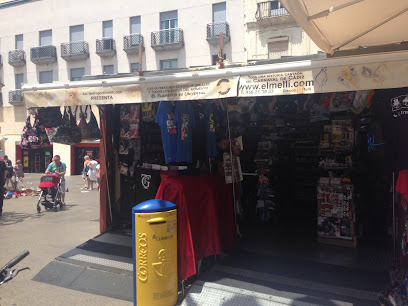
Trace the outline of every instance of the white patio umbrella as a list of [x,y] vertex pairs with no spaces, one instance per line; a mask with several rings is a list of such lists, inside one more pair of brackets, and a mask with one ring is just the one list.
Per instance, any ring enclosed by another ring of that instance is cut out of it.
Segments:
[[383,45],[403,42],[408,40],[408,1],[404,0],[279,0],[298,23],[317,45],[320,48],[325,52],[331,54],[336,51],[354,49],[361,47],[365,47]]

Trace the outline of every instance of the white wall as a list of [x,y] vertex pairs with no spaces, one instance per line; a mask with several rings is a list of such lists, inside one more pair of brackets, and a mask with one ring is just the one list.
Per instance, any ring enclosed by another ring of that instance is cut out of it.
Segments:
[[67,145],[59,144],[53,144],[53,155],[59,155],[62,161],[66,164],[67,168],[66,171],[66,175],[69,176],[71,175],[71,166],[70,168],[71,160],[71,146]]

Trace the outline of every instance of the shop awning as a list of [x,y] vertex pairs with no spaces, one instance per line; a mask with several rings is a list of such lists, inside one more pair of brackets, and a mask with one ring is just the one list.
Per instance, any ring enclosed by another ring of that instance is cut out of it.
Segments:
[[201,71],[193,71],[157,76],[134,77],[103,79],[64,83],[40,84],[23,86],[25,106],[29,108],[34,107],[92,105],[135,103],[165,101],[212,99],[234,97],[266,96],[336,92],[376,89],[408,87],[408,52],[401,52],[301,61],[262,65],[251,65],[240,67]]
[[406,30],[408,27],[408,2],[400,0],[390,0],[386,1],[382,0],[279,0],[298,23],[317,45],[320,48],[327,53],[333,53],[333,51],[355,49],[361,47],[365,47],[383,45],[403,42],[408,41],[408,33]]

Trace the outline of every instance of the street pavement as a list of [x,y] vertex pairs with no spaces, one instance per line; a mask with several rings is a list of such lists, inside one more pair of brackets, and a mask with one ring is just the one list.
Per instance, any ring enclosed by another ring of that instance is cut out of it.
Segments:
[[[29,266],[29,270],[21,271],[14,279],[0,286],[0,306],[15,305],[132,305],[129,302],[41,283],[32,280],[45,266],[58,256],[72,249],[99,234],[99,194],[97,190],[91,191],[82,190],[83,183],[80,176],[72,176],[66,178],[69,191],[66,195],[66,206],[64,210],[56,212],[52,210],[46,212],[43,206],[40,214],[36,212],[37,197],[30,196],[4,200],[3,214],[0,218],[0,266],[2,266],[19,253],[27,248],[31,254],[14,268],[21,269]],[[42,174],[26,174],[25,185],[31,188],[37,188]]]

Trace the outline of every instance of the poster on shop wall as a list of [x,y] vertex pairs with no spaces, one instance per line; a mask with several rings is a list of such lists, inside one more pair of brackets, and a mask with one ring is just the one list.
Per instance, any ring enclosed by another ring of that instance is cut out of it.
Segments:
[[140,110],[140,105],[136,104],[129,105],[121,105],[120,110],[120,134],[119,155],[129,155],[130,151],[134,153],[134,159],[139,161],[140,157],[140,145],[141,147],[139,136]]
[[225,182],[228,184],[235,183],[243,180],[242,170],[241,167],[240,160],[238,156],[233,155],[233,162],[231,162],[231,156],[228,152],[223,154],[223,159],[225,178]]

